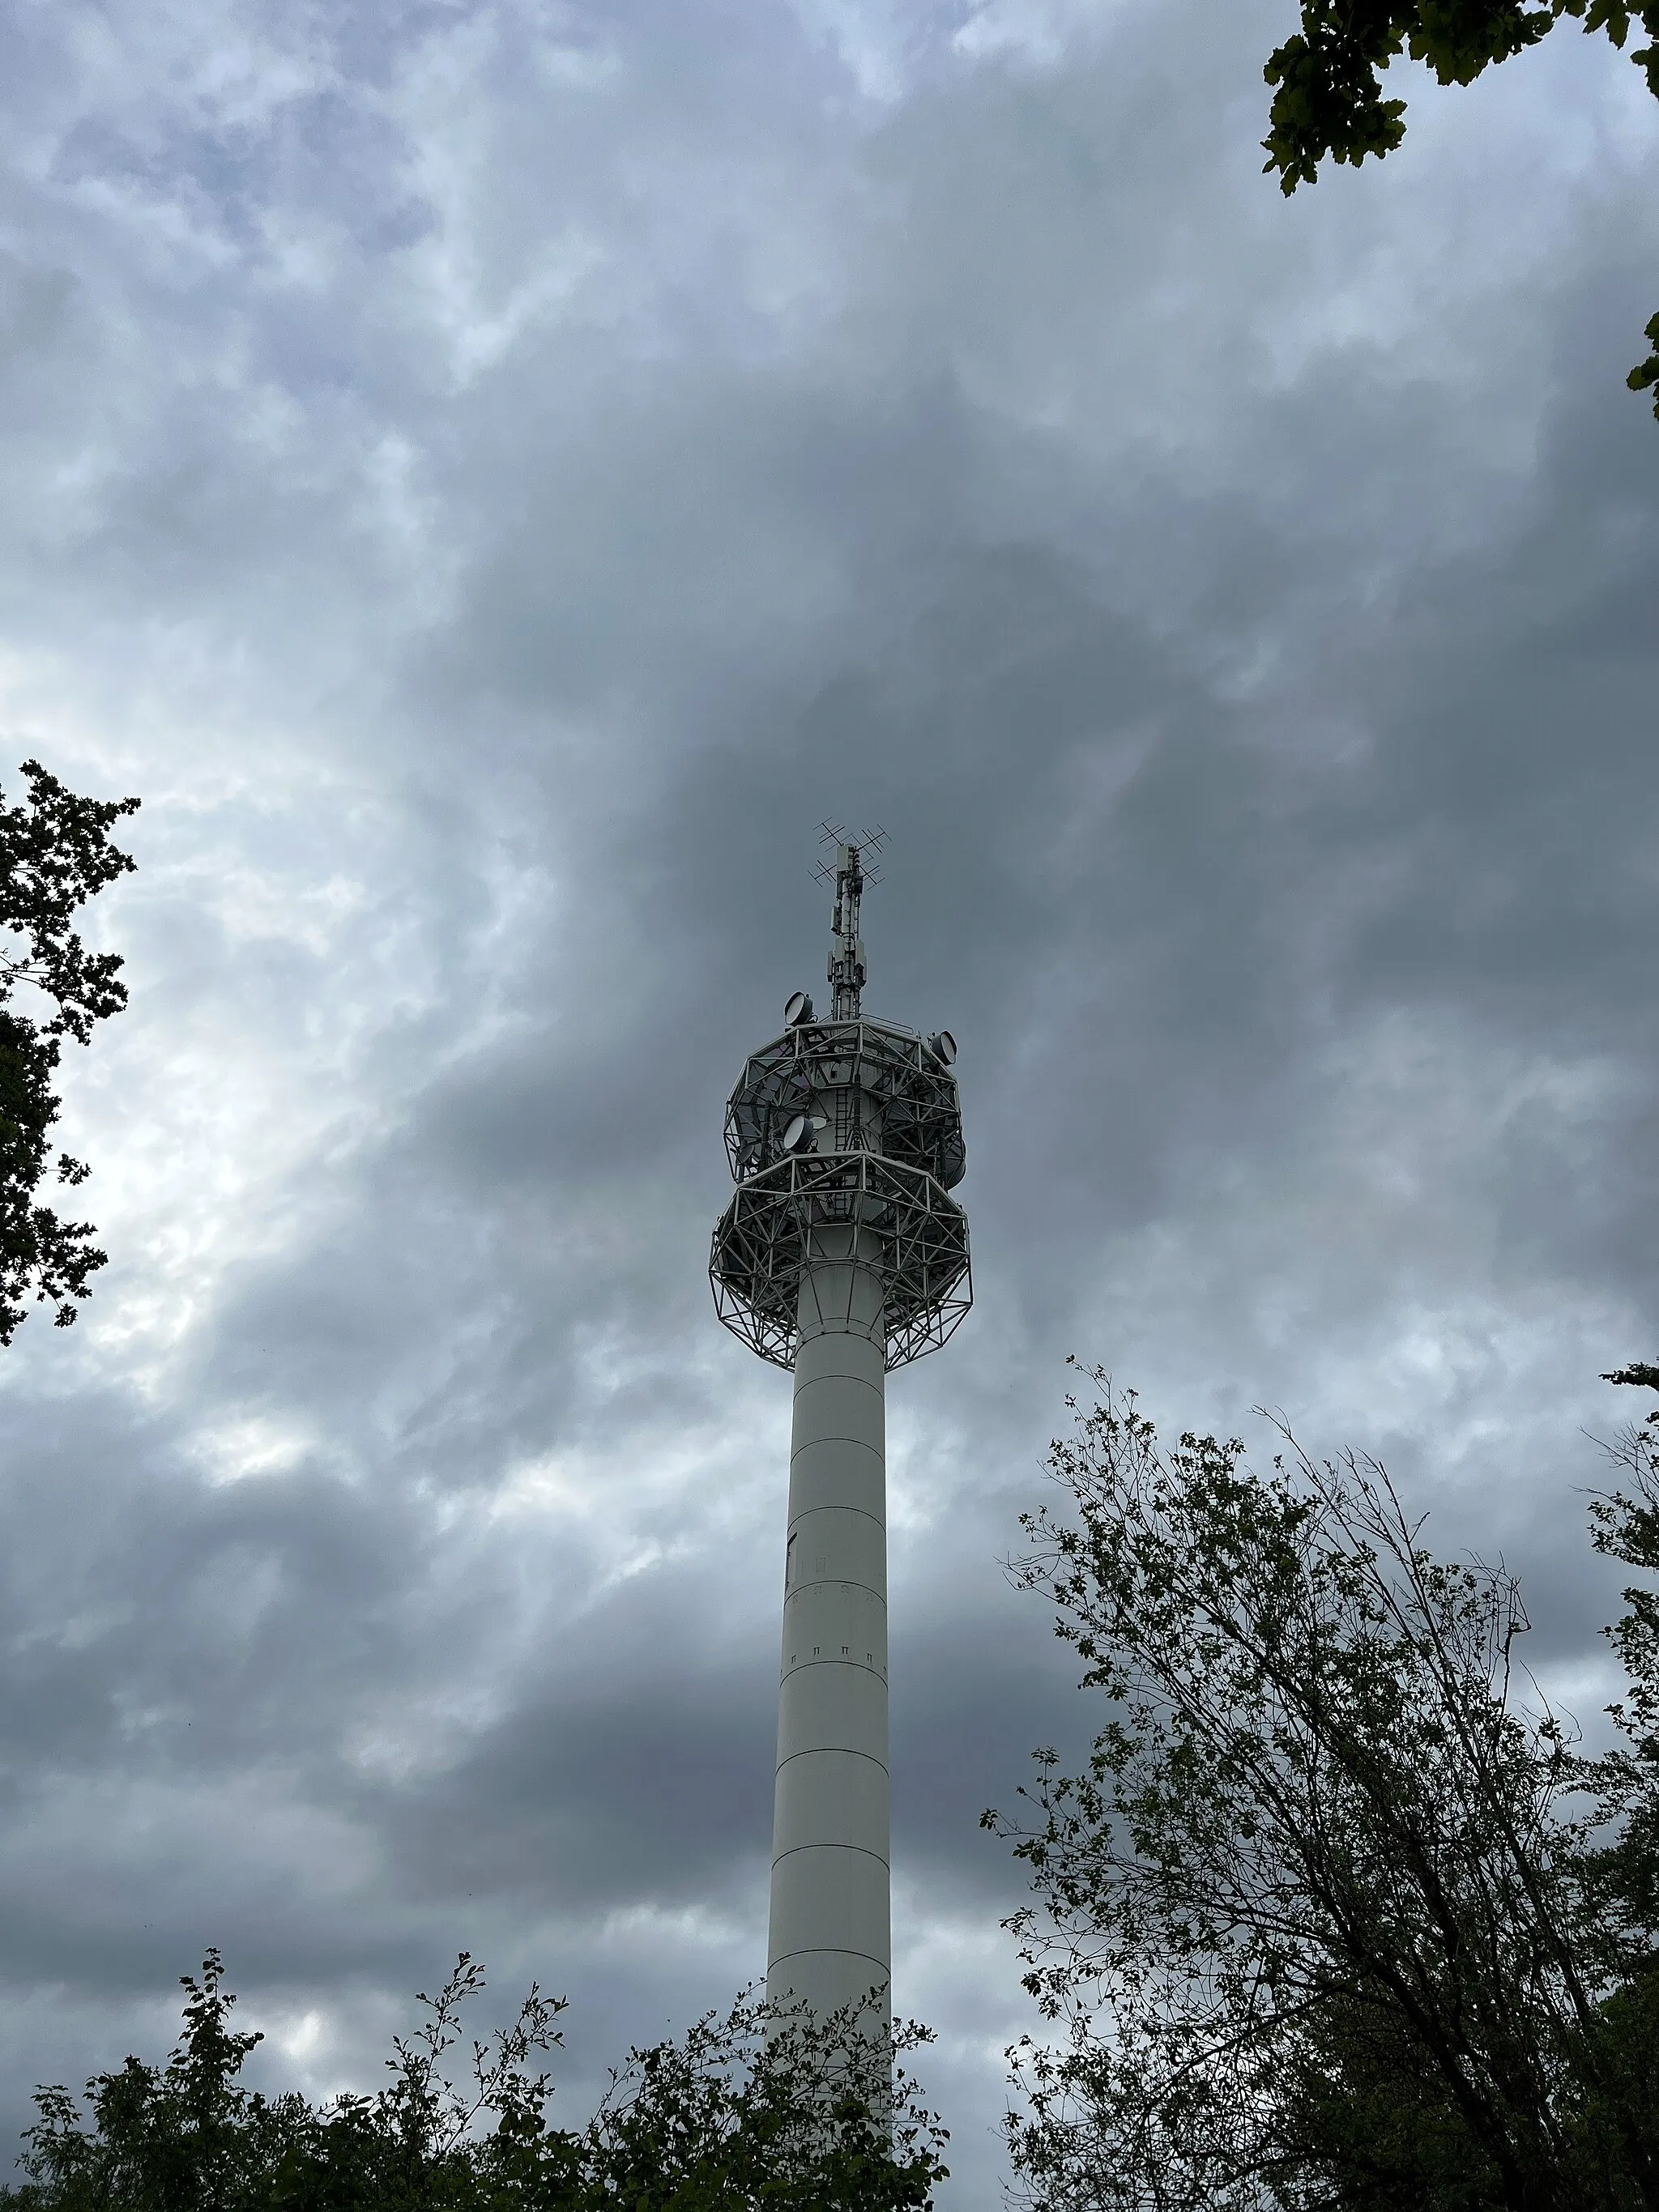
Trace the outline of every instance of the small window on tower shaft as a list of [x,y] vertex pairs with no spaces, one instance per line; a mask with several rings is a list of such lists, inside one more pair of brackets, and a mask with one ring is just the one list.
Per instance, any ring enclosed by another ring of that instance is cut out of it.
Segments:
[[786,1591],[793,1586],[797,1535],[792,1531],[787,1539],[786,1554]]

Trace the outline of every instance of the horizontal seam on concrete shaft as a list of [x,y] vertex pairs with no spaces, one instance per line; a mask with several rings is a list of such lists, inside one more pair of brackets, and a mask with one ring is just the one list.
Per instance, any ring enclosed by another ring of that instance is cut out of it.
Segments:
[[884,1671],[871,1662],[859,1662],[849,1656],[826,1658],[821,1656],[793,1662],[781,1671],[781,1682],[787,1680],[794,1673],[814,1668],[842,1667],[871,1674],[885,1686],[886,1676]]
[[790,1516],[790,1536],[806,1520],[811,1520],[814,1513],[856,1513],[858,1519],[873,1522],[884,1535],[887,1535],[887,1522],[865,1506],[801,1506],[801,1510]]
[[869,1857],[890,1872],[890,1860],[886,1856],[874,1851],[865,1846],[840,1842],[815,1842],[791,1847],[787,1850],[775,1855],[772,1863],[775,1869],[788,1857],[799,1855],[802,1851],[829,1850],[851,1851]]
[[[847,1370],[832,1370],[821,1374],[808,1374],[803,1376],[797,1367],[793,1372],[794,1378],[794,1395],[798,1396],[805,1391],[826,1383],[849,1384],[866,1389],[879,1398],[884,1398],[884,1371],[880,1380],[873,1380],[861,1374]],[[834,1334],[851,1334],[851,1332],[834,1332]]]
[[791,1959],[817,1955],[863,1959],[880,1969],[883,1974],[890,1978],[890,1963],[872,1954],[848,1948],[823,1946],[809,1947],[781,1954],[769,1961],[769,1975],[773,1967],[787,1963]]
[[889,1776],[889,1769],[884,1762],[868,1752],[847,1746],[832,1745],[811,1747],[791,1753],[777,1763],[775,1772],[781,1775],[787,1765],[801,1758],[824,1756],[848,1757],[864,1759],[878,1769],[884,1776]]
[[785,1607],[808,1588],[836,1586],[862,1590],[875,1598],[885,1607],[887,1603],[886,1594],[857,1577],[825,1573],[800,1578],[786,1592]]

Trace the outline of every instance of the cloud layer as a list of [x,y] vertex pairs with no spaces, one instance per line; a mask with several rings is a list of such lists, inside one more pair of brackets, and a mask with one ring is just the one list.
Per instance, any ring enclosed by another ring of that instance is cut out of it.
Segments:
[[810,865],[821,817],[886,824],[893,858],[866,917],[876,1006],[960,1036],[979,1307],[957,1342],[892,1390],[897,1996],[933,2021],[963,2208],[994,2203],[1001,2045],[1028,2024],[1000,1919],[1019,1886],[975,1815],[1016,1788],[1028,1748],[1085,1728],[1062,1656],[1000,1578],[1078,1352],[1139,1385],[1155,1415],[1233,1428],[1282,1405],[1312,1443],[1383,1451],[1446,1542],[1501,1548],[1526,1574],[1539,1670],[1593,1716],[1609,1592],[1581,1536],[1592,1431],[1621,1418],[1597,1371],[1654,1349],[1654,751],[1659,436],[1620,384],[1649,311],[1659,113],[1616,56],[1565,33],[1464,94],[1417,85],[1401,155],[1285,202],[1258,167],[1270,9],[1069,4],[264,6],[184,0],[136,18],[37,3],[8,22],[0,278],[0,728],[81,788],[141,793],[133,877],[95,917],[128,959],[134,1006],[71,1070],[67,1128],[112,1264],[71,1335],[31,1327],[4,1364],[1,2129],[23,2121],[29,2087],[164,2041],[173,1978],[217,1942],[285,2079],[368,2080],[388,2033],[459,1947],[574,1996],[571,2110],[623,2042],[719,2001],[762,1966],[787,1386],[718,1331],[703,1280],[729,1082],[826,947]]

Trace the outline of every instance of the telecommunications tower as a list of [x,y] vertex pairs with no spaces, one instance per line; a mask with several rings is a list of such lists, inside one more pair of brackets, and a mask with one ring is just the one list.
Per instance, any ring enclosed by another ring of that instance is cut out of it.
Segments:
[[971,1302],[967,1216],[951,1194],[966,1169],[951,1035],[924,1035],[864,1014],[860,901],[882,833],[853,842],[826,824],[836,861],[818,872],[835,884],[829,1018],[819,1018],[804,992],[788,999],[783,1034],[750,1054],[727,1105],[724,1133],[736,1190],[714,1234],[710,1271],[719,1318],[759,1355],[794,1373],[768,1965],[768,1996],[822,2015],[879,1991],[886,2012],[890,1961],[884,1410],[884,1374],[943,1345]]

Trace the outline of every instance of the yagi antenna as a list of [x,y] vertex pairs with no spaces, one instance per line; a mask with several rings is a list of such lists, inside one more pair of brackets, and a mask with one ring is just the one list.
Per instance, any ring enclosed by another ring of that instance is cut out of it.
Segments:
[[[819,843],[838,850],[850,843],[858,848],[866,885],[877,887],[885,879],[880,860],[890,836],[880,825],[856,836],[849,842],[843,824],[825,821],[820,824]],[[839,864],[839,858],[834,861],[821,860],[814,863],[812,872],[816,880],[828,884],[834,881]]]

